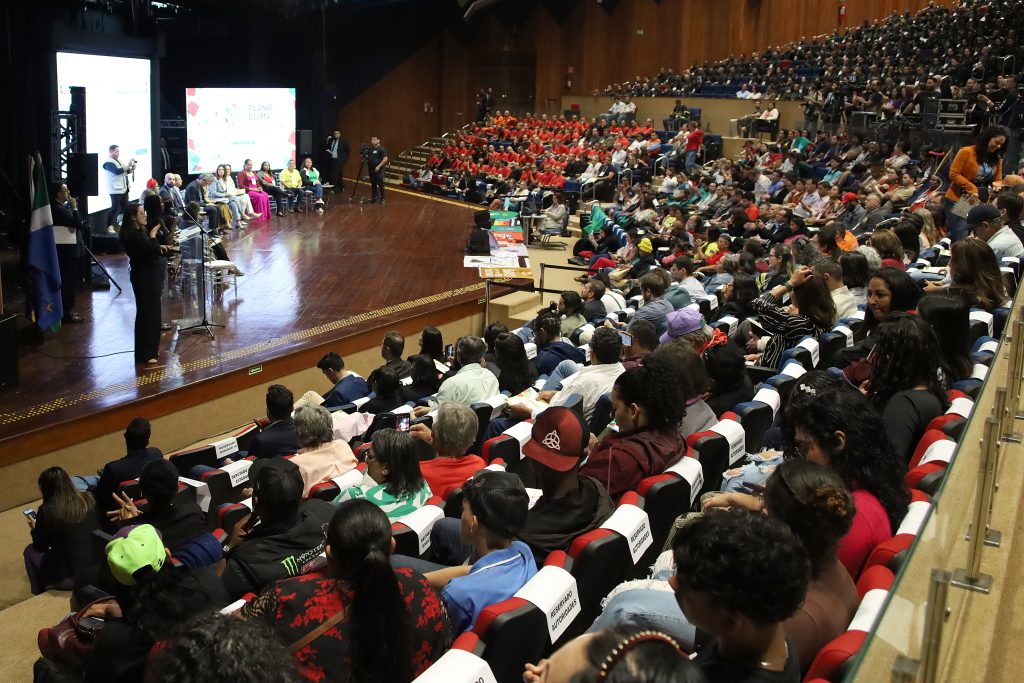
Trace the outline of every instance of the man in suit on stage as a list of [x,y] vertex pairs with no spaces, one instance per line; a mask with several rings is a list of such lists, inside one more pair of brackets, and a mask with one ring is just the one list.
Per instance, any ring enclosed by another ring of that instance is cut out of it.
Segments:
[[338,192],[344,189],[343,169],[350,156],[350,147],[348,142],[341,137],[340,131],[336,130],[326,140],[326,150],[328,154],[327,176],[330,183],[334,185]]
[[67,186],[62,183],[52,183],[50,188],[51,202],[51,211],[55,235],[61,230],[65,233],[69,230],[74,232],[74,243],[62,243],[58,241],[56,248],[61,278],[61,289],[64,323],[82,323],[85,319],[73,310],[75,302],[75,292],[80,280],[79,262],[82,242],[82,232],[86,227],[86,222],[79,212],[76,199],[70,196]]

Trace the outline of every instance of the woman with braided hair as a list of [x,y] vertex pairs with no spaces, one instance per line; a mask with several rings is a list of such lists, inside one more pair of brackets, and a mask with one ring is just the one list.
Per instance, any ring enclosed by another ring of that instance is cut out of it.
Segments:
[[686,446],[679,432],[679,426],[686,412],[685,381],[678,364],[657,356],[652,356],[641,366],[627,370],[616,378],[611,394],[611,400],[618,432],[610,434],[598,443],[592,434],[590,456],[579,474],[592,477],[604,484],[613,499],[634,488],[645,477],[661,473],[685,454]]
[[263,621],[273,628],[296,661],[306,680],[360,683],[410,683],[447,650],[450,642],[450,630],[444,605],[423,576],[407,568],[392,569],[388,560],[393,548],[390,523],[386,514],[370,501],[359,499],[340,503],[327,528],[327,568],[324,573],[305,574],[273,583],[240,612],[244,618]]
[[877,341],[868,359],[872,375],[863,383],[867,396],[881,413],[895,453],[905,462],[909,461],[915,447],[931,420],[943,414],[949,404],[943,386],[939,369],[942,356],[933,330],[921,316],[897,312],[889,315],[876,331]]

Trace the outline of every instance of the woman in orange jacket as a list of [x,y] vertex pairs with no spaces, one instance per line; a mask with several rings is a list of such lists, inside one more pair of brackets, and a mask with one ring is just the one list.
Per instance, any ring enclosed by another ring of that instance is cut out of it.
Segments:
[[967,236],[967,228],[966,219],[952,214],[952,208],[965,192],[975,203],[989,200],[989,191],[993,183],[1002,180],[1002,165],[1001,154],[1007,139],[1007,130],[1001,126],[991,126],[982,130],[974,145],[960,148],[951,164],[949,172],[950,186],[945,196],[946,224],[952,240],[956,241]]

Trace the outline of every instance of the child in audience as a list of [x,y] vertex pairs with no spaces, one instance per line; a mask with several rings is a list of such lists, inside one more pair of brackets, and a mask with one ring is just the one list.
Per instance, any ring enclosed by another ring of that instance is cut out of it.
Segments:
[[[327,525],[327,573],[313,573],[282,580],[267,588],[241,611],[242,618],[261,621],[273,628],[283,646],[290,648],[307,681],[350,681],[361,683],[384,681],[408,682],[426,670],[450,646],[450,635],[445,611],[438,596],[423,577],[409,569],[392,569],[388,559],[393,547],[390,521],[380,509],[363,499],[341,503]],[[329,621],[334,624],[310,642],[300,643],[305,636]]]
[[464,565],[437,570],[428,575],[431,585],[441,590],[455,635],[473,627],[483,608],[510,598],[537,573],[537,569],[531,549],[521,541],[514,540],[526,522],[528,503],[527,492],[518,476],[510,473],[484,470],[476,475],[461,488],[464,495],[461,522],[462,541],[472,547],[476,561],[470,566]]
[[365,459],[367,469],[362,482],[343,491],[334,500],[335,504],[352,499],[366,499],[378,506],[393,520],[412,512],[424,505],[431,495],[431,490],[421,472],[413,438],[408,433],[386,428],[377,430],[372,436],[371,445]]
[[699,668],[692,663],[686,653],[672,637],[660,632],[616,627],[578,637],[568,642],[547,658],[535,664],[527,663],[523,677],[524,683],[589,683],[601,681],[608,683],[706,683],[705,678]]
[[795,649],[786,636],[783,622],[795,614],[804,600],[812,568],[802,544],[782,522],[763,515],[739,511],[725,511],[698,518],[680,529],[672,542],[676,571],[669,581],[683,614],[696,627],[710,634],[713,640],[691,660],[701,668],[710,683],[799,683],[800,667]]

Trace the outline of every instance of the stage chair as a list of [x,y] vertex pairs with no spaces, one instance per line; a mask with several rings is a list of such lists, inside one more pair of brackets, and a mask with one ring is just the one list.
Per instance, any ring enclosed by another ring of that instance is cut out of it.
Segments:
[[217,288],[225,286],[229,284],[233,285],[235,297],[237,298],[237,278],[234,265],[231,261],[214,260],[205,263],[205,275],[208,287],[207,291],[213,293],[215,297],[220,293]]

